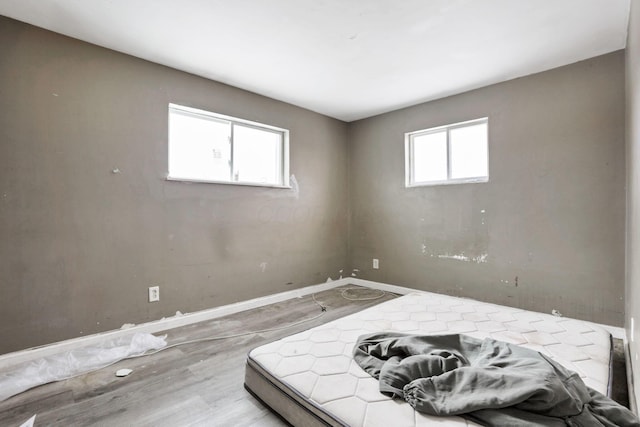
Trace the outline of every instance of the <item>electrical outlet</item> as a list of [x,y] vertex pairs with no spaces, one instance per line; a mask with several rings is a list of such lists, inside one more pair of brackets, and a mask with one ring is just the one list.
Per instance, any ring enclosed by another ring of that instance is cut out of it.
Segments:
[[148,287],[148,296],[149,302],[155,302],[159,301],[159,286]]
[[373,261],[373,269],[379,269],[379,260],[374,258]]

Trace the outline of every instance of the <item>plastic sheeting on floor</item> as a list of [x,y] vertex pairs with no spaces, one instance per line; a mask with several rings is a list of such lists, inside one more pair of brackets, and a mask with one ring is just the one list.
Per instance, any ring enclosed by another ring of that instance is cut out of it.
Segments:
[[109,340],[104,342],[16,365],[8,372],[0,373],[0,401],[39,385],[70,378],[102,368],[106,367],[126,358],[140,356],[148,351],[160,349],[166,346],[165,337],[157,337],[148,333],[136,333],[131,335]]

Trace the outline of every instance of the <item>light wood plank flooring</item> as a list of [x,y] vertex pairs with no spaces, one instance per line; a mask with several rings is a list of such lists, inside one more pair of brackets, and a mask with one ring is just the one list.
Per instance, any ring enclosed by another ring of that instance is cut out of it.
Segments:
[[[243,388],[246,354],[254,347],[361,310],[367,307],[397,297],[391,293],[378,300],[350,301],[341,296],[342,287],[315,294],[316,300],[328,308],[320,318],[285,329],[202,343],[188,344],[162,351],[154,355],[123,361],[98,371],[71,379],[38,387],[0,403],[0,426],[18,426],[36,413],[36,426],[285,426],[286,423],[273,414]],[[317,316],[323,312],[310,295],[212,320],[166,331],[168,344],[172,344],[207,337],[229,335],[287,325]],[[115,378],[115,372],[122,368],[134,369],[129,377]],[[379,291],[363,289],[357,294],[361,297],[375,296]]]

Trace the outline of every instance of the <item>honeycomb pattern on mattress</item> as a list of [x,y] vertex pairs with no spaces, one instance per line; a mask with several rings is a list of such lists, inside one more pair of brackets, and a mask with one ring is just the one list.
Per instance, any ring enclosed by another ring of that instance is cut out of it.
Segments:
[[458,417],[433,417],[416,412],[404,401],[391,399],[379,393],[377,381],[364,372],[352,359],[352,349],[359,335],[370,332],[391,331],[426,335],[431,334],[462,333],[478,338],[491,337],[495,339],[520,345],[544,353],[570,369],[579,373],[587,385],[605,394],[607,390],[610,347],[609,334],[596,325],[576,320],[449,296],[422,292],[409,294],[348,316],[254,349],[249,356],[279,380],[319,407],[351,426],[418,426],[437,425],[458,426],[477,425]]

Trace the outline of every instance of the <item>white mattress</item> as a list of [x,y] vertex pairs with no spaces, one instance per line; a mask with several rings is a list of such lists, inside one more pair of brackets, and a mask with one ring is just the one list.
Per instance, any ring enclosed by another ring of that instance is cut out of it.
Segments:
[[416,292],[378,305],[357,313],[259,347],[249,352],[245,386],[294,425],[381,426],[424,426],[428,425],[455,426],[478,425],[458,417],[433,417],[416,412],[408,403],[383,396],[378,390],[378,382],[362,370],[352,358],[352,350],[358,336],[366,333],[388,331],[427,335],[434,334],[460,333],[479,338],[488,337],[520,345],[544,353],[569,369],[578,372],[589,387],[606,394],[609,380],[610,334],[597,326],[586,322],[471,300],[424,292]]

